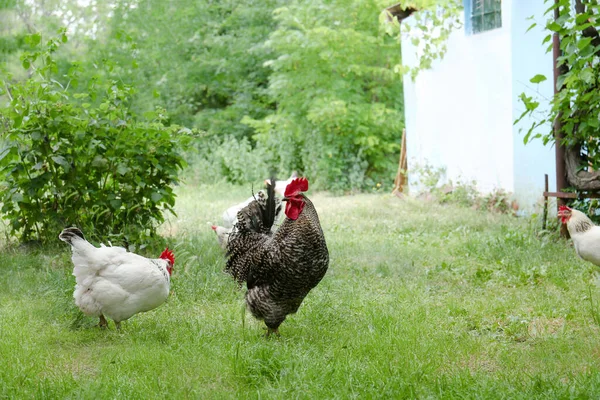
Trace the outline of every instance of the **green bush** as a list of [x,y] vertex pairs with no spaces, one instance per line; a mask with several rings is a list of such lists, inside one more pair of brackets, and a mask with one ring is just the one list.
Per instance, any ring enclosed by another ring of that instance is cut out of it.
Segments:
[[225,136],[224,138],[212,137],[206,132],[204,139],[196,142],[196,146],[188,150],[185,155],[189,165],[185,173],[185,180],[197,183],[213,184],[220,181],[224,181],[236,184],[245,184],[252,182],[261,181],[269,177],[268,154],[263,148],[253,148],[247,138],[237,139],[233,136]]
[[0,195],[4,217],[10,221],[11,233],[23,241],[35,240],[46,241],[56,240],[58,234],[64,227],[74,225],[80,227],[88,236],[105,238],[109,236],[117,242],[144,244],[155,234],[157,224],[163,221],[163,211],[172,211],[175,201],[172,185],[178,183],[178,170],[182,168],[183,160],[177,151],[176,139],[181,133],[179,127],[165,127],[166,114],[160,110],[147,116],[149,122],[139,121],[129,110],[128,101],[133,91],[131,87],[116,81],[102,82],[99,77],[83,92],[74,94],[67,88],[77,86],[78,67],[72,67],[62,84],[54,76],[57,70],[53,54],[62,42],[67,40],[63,30],[59,39],[52,39],[43,45],[39,33],[26,38],[32,50],[22,57],[23,66],[30,71],[32,77],[22,82],[0,81],[0,87],[7,89],[0,96],[8,97],[9,102],[1,111],[2,124],[6,129],[0,154],[0,169],[6,188]]

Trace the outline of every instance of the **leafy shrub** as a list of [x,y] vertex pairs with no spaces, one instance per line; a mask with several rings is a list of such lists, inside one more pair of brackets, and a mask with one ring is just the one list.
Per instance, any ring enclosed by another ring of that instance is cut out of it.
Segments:
[[214,183],[220,181],[225,181],[237,184],[244,184],[265,179],[269,176],[269,159],[263,148],[253,148],[247,138],[237,139],[232,136],[227,136],[223,139],[214,137],[197,142],[197,146],[186,152],[186,158],[190,166],[185,173],[185,177],[199,183]]
[[32,50],[23,56],[23,66],[32,72],[31,78],[19,83],[0,82],[11,102],[2,110],[2,124],[7,128],[0,157],[0,171],[4,176],[7,188],[0,196],[4,216],[10,221],[12,234],[24,241],[33,240],[47,241],[55,240],[60,230],[67,226],[76,225],[91,237],[112,236],[115,241],[129,243],[144,243],[155,234],[156,225],[163,221],[163,212],[174,207],[175,195],[171,186],[178,182],[178,170],[182,168],[183,160],[177,151],[176,136],[182,131],[177,127],[165,127],[166,114],[160,110],[149,116],[150,122],[139,122],[128,108],[128,100],[133,91],[131,87],[115,81],[103,82],[98,78],[85,92],[73,94],[66,89],[77,84],[78,68],[72,67],[64,85],[52,77],[57,65],[52,56],[61,43],[67,40],[63,30],[59,39],[51,39],[44,46],[38,33],[27,38]]
[[600,201],[597,199],[575,199],[568,204],[569,206],[578,210],[584,213],[590,217],[595,224],[600,224]]

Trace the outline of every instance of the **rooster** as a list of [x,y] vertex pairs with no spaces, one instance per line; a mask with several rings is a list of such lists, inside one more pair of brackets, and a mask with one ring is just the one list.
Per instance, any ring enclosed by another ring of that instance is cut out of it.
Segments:
[[109,247],[102,245],[98,248],[89,243],[79,229],[72,227],[63,230],[59,236],[61,240],[71,245],[74,268],[73,274],[77,280],[74,295],[75,303],[85,315],[99,317],[99,327],[107,327],[107,317],[115,321],[116,329],[120,329],[120,323],[138,313],[151,310],[161,305],[168,297],[170,286],[170,278],[175,260],[172,252],[167,248],[158,259],[149,259],[130,252],[121,247]]
[[577,255],[581,258],[600,267],[600,227],[596,226],[585,214],[577,210],[561,205],[559,208],[558,216],[561,218],[561,222],[566,225],[573,242]]
[[308,181],[304,178],[295,179],[286,187],[283,199],[286,203],[285,212],[286,218],[274,233],[271,228],[276,217],[276,199],[273,185],[267,185],[268,196],[252,202],[238,213],[238,221],[229,237],[227,248],[228,257],[226,269],[239,284],[246,282],[247,290],[245,297],[247,307],[256,318],[265,322],[268,336],[274,333],[279,335],[278,328],[288,315],[296,312],[307,294],[320,282],[327,270],[329,262],[329,254],[316,210],[311,202],[302,192],[308,191]]

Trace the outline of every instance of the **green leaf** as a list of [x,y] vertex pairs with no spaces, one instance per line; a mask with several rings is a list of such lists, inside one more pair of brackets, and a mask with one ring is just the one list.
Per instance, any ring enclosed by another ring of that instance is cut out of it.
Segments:
[[527,32],[528,32],[532,29],[537,26],[537,23],[534,22],[534,23],[530,25],[526,31]]
[[590,37],[582,37],[577,43],[577,47],[580,51],[581,50],[586,47],[589,46],[592,41],[592,38]]
[[131,170],[127,165],[123,164],[119,164],[117,167],[117,173],[121,174],[119,175],[124,175],[128,173]]
[[583,70],[582,70],[579,75],[580,79],[584,81],[585,83],[590,84],[594,81],[594,73],[591,68],[587,68]]
[[151,200],[156,203],[156,202],[160,201],[163,197],[162,193],[154,192],[151,194]]
[[543,75],[539,74],[538,74],[531,78],[530,81],[532,83],[536,83],[536,84],[544,81],[548,79]]
[[20,128],[21,125],[23,120],[23,115],[19,114],[17,114],[13,116],[13,123],[15,128]]
[[24,201],[24,197],[22,193],[18,192],[15,192],[11,197],[11,201],[15,203],[23,202]]
[[556,86],[556,90],[560,91],[562,88],[563,87],[566,76],[566,75],[562,74],[564,75],[559,75],[557,79]]
[[122,200],[118,199],[113,199],[115,200],[110,200],[109,202],[113,209],[117,209],[121,207],[122,203]]
[[57,164],[63,167],[67,173],[69,171],[71,167],[68,161],[62,156],[52,156],[51,159]]
[[39,33],[32,34],[28,36],[26,40],[31,47],[36,47],[41,41],[41,33],[37,32]]
[[105,158],[100,155],[96,155],[93,159],[91,165],[94,167],[104,167],[108,162]]
[[549,34],[543,39],[542,44],[542,45],[548,42],[552,39],[552,35],[550,34]]
[[547,29],[552,31],[555,32],[560,32],[562,28],[562,26],[557,23],[553,21],[551,22],[549,22],[546,26]]
[[588,20],[590,17],[591,16],[587,13],[583,13],[581,14],[577,14],[576,18],[575,19],[575,23],[578,25],[588,22]]

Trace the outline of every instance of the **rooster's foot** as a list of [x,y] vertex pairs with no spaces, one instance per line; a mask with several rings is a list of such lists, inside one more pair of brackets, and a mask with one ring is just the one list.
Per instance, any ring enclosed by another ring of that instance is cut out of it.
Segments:
[[273,334],[278,337],[280,336],[280,334],[278,330],[278,328],[273,329],[268,327],[267,326],[267,331],[265,335],[266,338],[268,338]]

